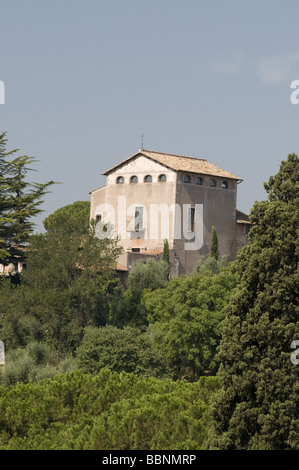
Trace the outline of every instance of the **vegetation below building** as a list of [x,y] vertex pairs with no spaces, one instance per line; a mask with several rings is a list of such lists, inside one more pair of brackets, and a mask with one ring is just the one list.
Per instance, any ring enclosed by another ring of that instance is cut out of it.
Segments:
[[[45,234],[30,235],[30,206],[26,215],[26,232],[21,228],[18,240],[26,244],[25,252],[16,251],[10,238],[18,230],[19,208],[13,206],[14,191],[18,191],[18,206],[26,195],[26,184],[19,190],[20,181],[5,173],[5,140],[3,134],[0,149],[1,184],[0,188],[1,234],[0,247],[1,261],[23,256],[29,268],[20,276],[0,276],[0,337],[6,348],[6,366],[0,370],[0,449],[234,449],[255,449],[272,450],[299,449],[298,365],[290,361],[292,341],[299,340],[298,304],[299,166],[298,157],[291,153],[278,172],[265,186],[269,199],[255,204],[250,215],[253,225],[248,246],[242,249],[234,262],[218,261],[217,235],[214,231],[210,257],[201,261],[192,274],[170,280],[166,246],[162,262],[150,260],[145,264],[136,264],[130,273],[126,290],[119,281],[114,270],[120,249],[115,239],[98,239],[88,221],[89,203],[82,201],[60,209],[45,220]],[[46,184],[37,192],[30,192],[29,206],[45,192]],[[17,160],[19,169],[29,161]]]

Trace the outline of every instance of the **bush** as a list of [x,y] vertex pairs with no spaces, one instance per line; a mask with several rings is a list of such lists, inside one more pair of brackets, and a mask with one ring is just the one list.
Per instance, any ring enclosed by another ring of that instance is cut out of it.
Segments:
[[80,369],[85,373],[97,374],[104,368],[119,372],[123,371],[146,375],[163,376],[166,374],[166,367],[163,363],[159,355],[153,351],[148,333],[142,333],[136,328],[127,326],[122,329],[108,325],[100,328],[90,327],[86,328],[83,340],[81,345],[77,350],[76,360]]
[[140,262],[136,262],[133,266],[129,273],[127,281],[127,286],[130,291],[140,297],[141,297],[144,290],[147,289],[153,290],[164,287],[168,280],[168,273],[169,267],[167,261],[157,261],[153,259],[149,258],[146,263]]
[[[225,315],[223,311],[230,299],[235,283],[235,278],[228,268],[215,275],[209,270],[205,270],[201,274],[183,275],[170,281],[165,288],[144,294],[144,303],[148,313],[148,319],[154,340],[154,349],[164,355],[165,359],[174,379],[184,378],[193,381],[203,374],[216,374],[219,366],[216,358],[216,354],[222,335],[222,326]],[[210,261],[217,263],[211,256]]]
[[0,384],[5,387],[9,387],[18,383],[27,383],[30,381],[37,381],[46,378],[46,377],[51,378],[58,372],[55,367],[56,361],[56,355],[50,350],[49,346],[43,343],[36,342],[32,342],[25,348],[12,351],[7,354],[6,365],[0,373]]

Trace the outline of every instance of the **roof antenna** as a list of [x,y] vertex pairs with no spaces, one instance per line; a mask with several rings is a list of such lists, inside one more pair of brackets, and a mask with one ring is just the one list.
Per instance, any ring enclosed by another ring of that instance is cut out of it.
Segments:
[[141,150],[144,150],[144,134],[142,134],[141,137],[142,141],[141,139]]

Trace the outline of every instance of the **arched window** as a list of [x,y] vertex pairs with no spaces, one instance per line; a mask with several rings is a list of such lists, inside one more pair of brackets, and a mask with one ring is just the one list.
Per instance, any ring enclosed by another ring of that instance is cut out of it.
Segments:
[[134,176],[131,177],[130,182],[133,183],[138,183],[138,177],[134,175]]
[[197,185],[202,185],[202,178],[201,177],[197,177],[196,182]]
[[124,182],[124,177],[120,176],[119,176],[116,181],[118,185],[119,184],[123,184]]
[[190,176],[189,175],[185,175],[184,178],[184,183],[190,183]]
[[165,182],[167,179],[165,174],[161,174],[158,179],[160,182]]
[[221,185],[222,188],[224,189],[228,189],[228,183],[225,181],[223,181]]
[[147,175],[146,177],[145,175],[144,182],[152,182],[152,176],[151,175]]
[[216,181],[214,179],[210,179],[209,184],[211,187],[216,187]]

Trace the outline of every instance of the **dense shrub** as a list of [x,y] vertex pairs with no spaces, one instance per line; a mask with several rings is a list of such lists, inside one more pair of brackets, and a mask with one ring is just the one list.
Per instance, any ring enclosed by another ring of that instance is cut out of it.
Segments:
[[[155,350],[164,356],[166,364],[171,371],[173,379],[185,378],[191,381],[197,380],[202,374],[216,374],[219,364],[216,360],[217,348],[220,342],[222,333],[222,324],[225,316],[223,309],[228,303],[235,285],[235,277],[227,267],[218,274],[213,274],[208,268],[199,274],[183,275],[170,281],[164,289],[160,289],[145,294],[143,299],[147,312]],[[208,258],[217,264],[215,258]]]
[[82,449],[101,450],[106,449],[113,450],[184,449],[188,450],[205,448],[209,424],[209,403],[219,385],[216,378],[202,378],[198,383],[190,384],[183,381],[177,382],[152,378],[140,378],[133,374],[112,372],[104,369],[96,376],[86,375],[79,371],[74,371],[67,374],[58,374],[52,379],[46,379],[37,383],[21,384],[0,391],[0,450],[39,450]]
[[47,344],[34,341],[28,344],[26,348],[14,350],[7,354],[6,363],[5,367],[0,369],[0,385],[7,387],[15,385],[18,383],[36,382],[45,378],[53,378],[58,371],[66,372],[76,368],[76,364],[73,358],[69,357],[65,358],[59,365],[56,355]]
[[163,362],[160,354],[153,350],[149,335],[141,332],[136,328],[127,326],[122,329],[109,325],[101,328],[89,327],[86,328],[83,340],[81,346],[78,348],[76,357],[79,368],[86,373],[97,374],[103,368],[108,368],[114,371],[120,372],[122,371],[145,375],[160,376],[164,376],[167,372],[165,364]]

